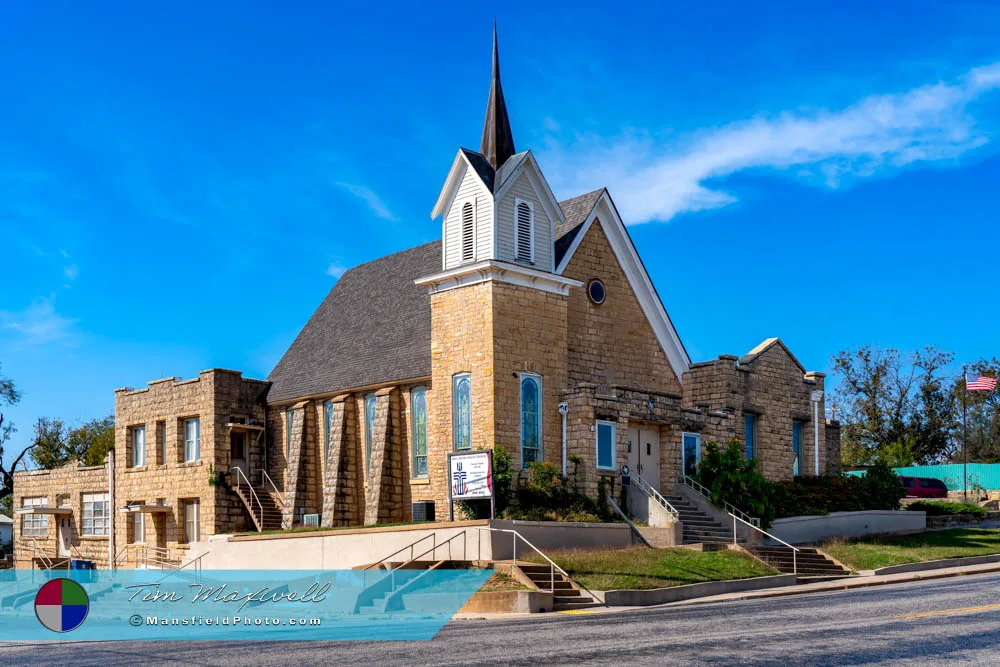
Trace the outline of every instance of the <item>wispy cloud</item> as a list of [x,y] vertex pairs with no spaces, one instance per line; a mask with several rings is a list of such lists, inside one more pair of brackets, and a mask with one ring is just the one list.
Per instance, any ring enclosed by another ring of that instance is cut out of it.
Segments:
[[19,311],[0,311],[0,333],[5,332],[16,334],[21,342],[31,344],[43,344],[65,339],[72,334],[72,330],[77,320],[63,316],[55,311],[54,296],[36,301],[23,310]]
[[375,192],[365,186],[354,184],[339,182],[334,185],[352,194],[362,200],[376,216],[382,219],[390,221],[396,221],[397,219]]
[[63,271],[66,278],[70,280],[75,280],[78,276],[78,267],[74,264],[64,267]]
[[608,185],[627,223],[666,221],[682,213],[714,209],[735,203],[738,199],[713,181],[750,169],[779,169],[796,178],[834,189],[850,181],[896,170],[918,163],[949,161],[988,143],[991,138],[978,126],[968,107],[976,99],[1000,88],[1000,62],[970,70],[958,80],[924,85],[902,93],[869,96],[840,111],[785,112],[772,117],[759,117],[700,132],[676,142],[661,143],[650,133],[633,133],[609,141],[592,135],[578,137],[569,144],[552,143],[544,156],[547,174],[557,175],[553,182],[558,191],[570,195]]
[[330,264],[326,270],[326,274],[336,279],[339,279],[347,269],[347,268],[338,263],[335,262]]

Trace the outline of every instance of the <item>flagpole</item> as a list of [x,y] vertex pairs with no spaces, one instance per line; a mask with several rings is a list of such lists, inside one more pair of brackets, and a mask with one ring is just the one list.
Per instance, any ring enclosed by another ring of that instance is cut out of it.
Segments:
[[967,422],[966,418],[967,388],[967,378],[965,365],[963,365],[963,418],[963,497],[966,502],[968,501],[967,490]]

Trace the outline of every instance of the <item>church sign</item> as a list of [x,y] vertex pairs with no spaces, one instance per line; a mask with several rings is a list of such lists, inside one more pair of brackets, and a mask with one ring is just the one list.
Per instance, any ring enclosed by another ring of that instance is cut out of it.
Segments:
[[492,450],[482,450],[475,452],[448,454],[449,486],[449,503],[453,519],[453,502],[459,500],[490,499],[492,515],[494,492],[492,470]]

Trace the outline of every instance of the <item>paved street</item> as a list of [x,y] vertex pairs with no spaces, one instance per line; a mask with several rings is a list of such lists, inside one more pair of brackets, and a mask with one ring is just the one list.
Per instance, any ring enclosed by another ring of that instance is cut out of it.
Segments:
[[1000,664],[1000,575],[988,574],[824,594],[653,609],[598,615],[555,615],[505,621],[451,621],[432,642],[328,643],[141,643],[93,644],[70,642],[40,646],[0,645],[0,663],[43,665],[176,665],[181,664],[226,665],[352,664],[356,665],[569,664],[759,663],[784,665],[865,663],[928,664],[930,658],[955,664]]

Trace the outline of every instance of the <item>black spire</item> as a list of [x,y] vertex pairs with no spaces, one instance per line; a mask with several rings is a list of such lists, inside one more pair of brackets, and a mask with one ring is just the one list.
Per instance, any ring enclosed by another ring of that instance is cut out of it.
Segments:
[[496,24],[494,22],[492,77],[480,151],[495,170],[499,169],[507,159],[516,152],[500,80]]

